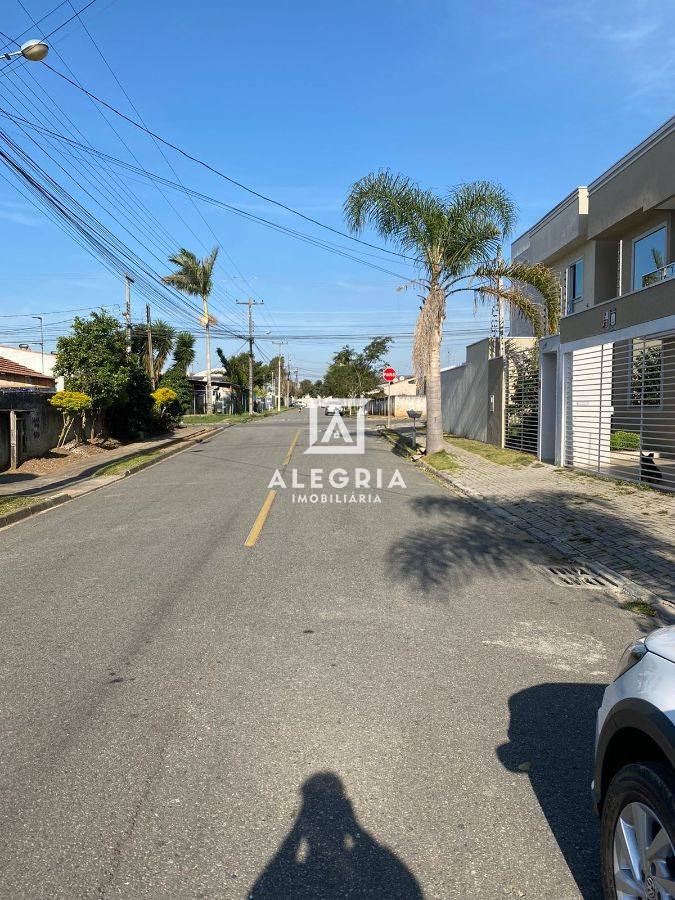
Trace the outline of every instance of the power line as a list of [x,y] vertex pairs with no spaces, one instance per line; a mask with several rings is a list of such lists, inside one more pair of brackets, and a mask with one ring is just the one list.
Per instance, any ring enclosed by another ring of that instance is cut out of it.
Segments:
[[6,110],[0,109],[0,115],[40,132],[45,133],[59,140],[73,144],[87,153],[92,153],[150,180],[156,180],[165,185],[192,196],[202,201],[225,209],[234,214],[330,252],[389,275],[405,282],[411,281],[409,276],[389,269],[353,255],[362,251],[344,248],[340,245],[324,240],[264,218],[198,191],[186,187],[145,169],[137,167],[97,149],[89,147],[21,116],[14,116]]
[[104,106],[136,128],[146,133],[191,161],[205,168],[211,172],[259,199],[279,207],[319,227],[350,240],[391,255],[415,262],[413,258],[402,253],[377,246],[319,221],[283,203],[265,195],[231,177],[154,132],[139,122],[130,117],[50,65],[43,61],[43,65],[58,76],[99,103]]

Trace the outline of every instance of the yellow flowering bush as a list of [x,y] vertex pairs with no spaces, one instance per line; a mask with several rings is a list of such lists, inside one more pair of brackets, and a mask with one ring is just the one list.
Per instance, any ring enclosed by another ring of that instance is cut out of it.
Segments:
[[180,420],[182,413],[182,409],[179,401],[177,392],[170,388],[166,387],[158,387],[151,395],[155,404],[155,412],[160,426],[166,428],[172,428],[176,426]]
[[172,389],[165,387],[160,387],[151,394],[152,397],[157,407],[163,407],[178,399],[177,393]]
[[79,425],[74,436],[79,444],[80,435],[84,428],[84,418],[86,411],[92,408],[92,398],[85,393],[78,391],[59,391],[48,399],[49,404],[59,411],[63,417],[63,426],[57,444],[58,448],[65,444],[73,424]]

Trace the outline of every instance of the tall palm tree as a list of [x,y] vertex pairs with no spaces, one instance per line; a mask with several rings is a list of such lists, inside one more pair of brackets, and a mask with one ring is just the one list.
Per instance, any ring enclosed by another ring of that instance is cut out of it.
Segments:
[[180,371],[182,375],[185,375],[195,359],[195,349],[194,351],[195,340],[194,336],[189,332],[182,331],[177,333],[175,337],[173,353],[174,361],[174,368]]
[[[556,276],[544,266],[504,262],[499,255],[499,246],[513,228],[516,216],[514,203],[501,186],[483,181],[463,184],[451,189],[446,197],[440,197],[406,177],[384,170],[368,175],[353,185],[344,204],[345,217],[351,232],[360,233],[368,223],[384,238],[415,263],[419,276],[409,283],[421,289],[422,306],[416,325],[413,347],[413,360],[418,381],[424,381],[427,401],[427,455],[443,449],[441,405],[440,351],[447,299],[471,289],[480,300],[497,297],[533,323],[536,334],[556,332],[559,317],[560,287]],[[528,286],[542,295],[543,305],[526,292]]]
[[205,330],[207,380],[207,413],[213,413],[213,399],[211,374],[210,329],[211,320],[208,309],[208,300],[213,287],[212,274],[219,249],[216,245],[207,256],[200,260],[195,254],[183,248],[169,258],[169,262],[178,268],[175,272],[163,278],[164,283],[169,284],[185,294],[201,297],[203,304],[203,316],[201,321]]

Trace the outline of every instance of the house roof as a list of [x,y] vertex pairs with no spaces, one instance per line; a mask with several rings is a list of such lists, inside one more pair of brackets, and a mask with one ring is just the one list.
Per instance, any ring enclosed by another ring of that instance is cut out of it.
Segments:
[[41,373],[0,356],[0,374],[9,374],[51,381],[55,381],[52,376]]

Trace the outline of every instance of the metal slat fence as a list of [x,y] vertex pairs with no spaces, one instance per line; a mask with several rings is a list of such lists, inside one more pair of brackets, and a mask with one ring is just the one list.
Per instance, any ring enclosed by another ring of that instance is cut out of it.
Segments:
[[675,492],[675,334],[656,334],[649,336],[607,343],[566,353],[565,366],[566,398],[564,448],[565,466]]
[[538,449],[539,397],[539,360],[537,347],[519,351],[509,348],[507,343],[504,355],[505,413],[505,432],[504,443],[507,448],[529,453],[536,454]]

